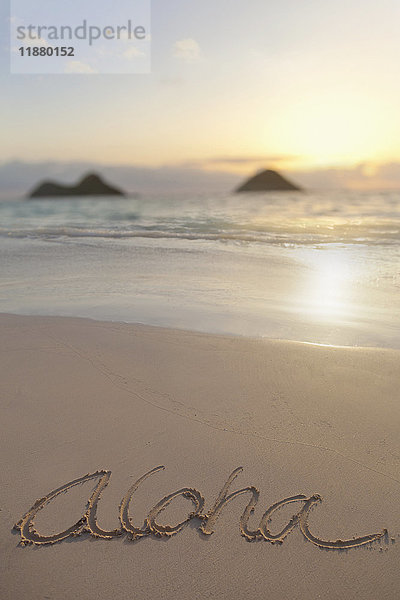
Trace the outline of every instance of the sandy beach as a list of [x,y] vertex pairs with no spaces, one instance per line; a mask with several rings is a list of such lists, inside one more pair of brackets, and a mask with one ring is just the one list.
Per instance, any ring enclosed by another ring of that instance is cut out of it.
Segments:
[[0,173],[0,600],[400,600],[400,153],[399,2],[289,2],[134,1],[37,2],[11,0],[0,18],[2,71]]
[[291,342],[218,336],[152,327],[70,318],[24,317],[1,314],[2,485],[1,490],[1,598],[89,599],[240,598],[244,597],[358,599],[396,599],[399,591],[400,519],[397,508],[400,485],[399,417],[399,350],[327,347]]

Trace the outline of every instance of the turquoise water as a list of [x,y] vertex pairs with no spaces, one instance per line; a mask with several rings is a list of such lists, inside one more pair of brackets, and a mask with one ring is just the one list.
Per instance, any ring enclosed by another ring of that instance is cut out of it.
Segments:
[[0,311],[22,314],[68,315],[142,323],[210,332],[267,337],[340,345],[400,347],[400,193],[327,192],[323,193],[270,193],[265,195],[145,197],[137,199],[71,199],[21,200],[0,202]]
[[168,238],[220,241],[254,242],[281,245],[302,245],[332,243],[398,244],[400,240],[400,193],[341,193],[281,193],[216,196],[149,197],[140,199],[66,199],[25,200],[0,203],[0,235],[10,237],[25,237],[47,239],[66,237],[130,238],[139,237],[163,239]]

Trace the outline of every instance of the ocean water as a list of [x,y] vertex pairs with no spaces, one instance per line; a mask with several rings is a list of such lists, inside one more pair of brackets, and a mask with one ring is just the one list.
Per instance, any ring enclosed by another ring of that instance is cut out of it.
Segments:
[[207,332],[285,339],[322,344],[391,347],[400,348],[400,193],[356,192],[280,193],[267,194],[168,196],[130,198],[14,200],[0,202],[0,311],[24,314],[79,316],[105,320],[135,322]]

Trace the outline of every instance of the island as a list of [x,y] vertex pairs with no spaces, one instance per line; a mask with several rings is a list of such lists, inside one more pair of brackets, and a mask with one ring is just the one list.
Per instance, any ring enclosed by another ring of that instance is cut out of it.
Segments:
[[75,186],[66,186],[55,182],[47,181],[42,182],[29,193],[29,198],[54,197],[83,196],[101,196],[105,195],[110,196],[123,196],[126,194],[121,190],[109,185],[98,175],[94,173],[86,174]]
[[301,188],[290,182],[277,172],[272,170],[263,170],[247,180],[235,190],[236,193],[249,192],[284,191],[302,191]]

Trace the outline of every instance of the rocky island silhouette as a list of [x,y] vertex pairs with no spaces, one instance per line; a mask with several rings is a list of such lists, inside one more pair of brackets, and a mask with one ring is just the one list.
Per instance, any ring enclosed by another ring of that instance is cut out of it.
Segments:
[[302,191],[300,187],[290,182],[277,172],[269,169],[262,171],[251,177],[236,189],[236,193],[249,192],[278,191]]
[[83,196],[100,196],[104,195],[111,196],[122,196],[126,195],[123,191],[106,183],[97,173],[91,173],[86,175],[74,186],[70,186],[62,185],[58,183],[50,181],[45,181],[41,183],[30,192],[29,198],[52,197]]

